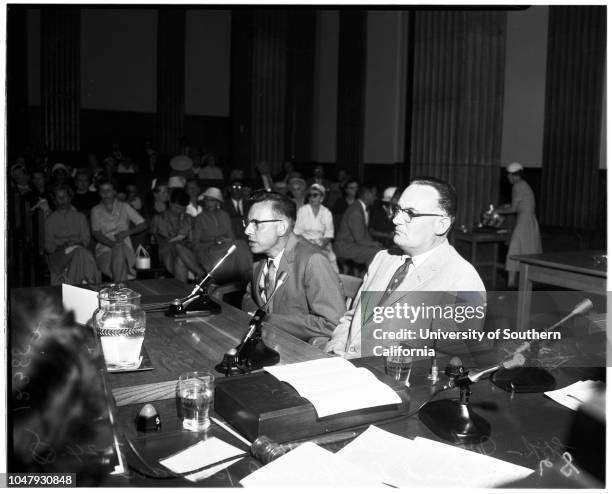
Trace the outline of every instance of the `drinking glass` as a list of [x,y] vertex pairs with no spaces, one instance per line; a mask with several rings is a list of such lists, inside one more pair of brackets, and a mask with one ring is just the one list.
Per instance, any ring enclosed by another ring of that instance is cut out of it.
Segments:
[[386,357],[385,364],[385,373],[390,376],[396,381],[404,383],[406,387],[410,387],[410,377],[413,359],[412,354],[414,347],[407,342],[401,341],[394,344],[389,347],[390,354]]
[[214,375],[209,371],[198,371],[194,372],[187,372],[180,375],[176,387],[176,397],[177,413],[179,418],[182,422],[183,429],[200,432],[205,431],[210,427],[210,417],[209,419],[210,408],[214,398]]

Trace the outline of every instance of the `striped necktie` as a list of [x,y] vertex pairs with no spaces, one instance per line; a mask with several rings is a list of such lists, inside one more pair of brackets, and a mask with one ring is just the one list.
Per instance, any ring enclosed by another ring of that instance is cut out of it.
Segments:
[[268,259],[266,267],[264,274],[264,281],[265,301],[267,302],[270,298],[275,286],[276,276],[276,269],[273,259]]

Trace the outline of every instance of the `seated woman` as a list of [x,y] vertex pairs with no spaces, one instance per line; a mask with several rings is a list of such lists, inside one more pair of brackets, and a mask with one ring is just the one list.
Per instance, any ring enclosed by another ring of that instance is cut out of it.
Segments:
[[51,278],[51,286],[63,283],[77,284],[100,283],[100,273],[97,268],[95,260],[92,254],[88,249],[91,237],[87,220],[83,213],[75,211],[71,204],[71,189],[66,185],[58,185],[54,192],[56,208],[45,221],[45,249],[48,255],[48,262]]
[[244,240],[235,240],[230,218],[227,212],[222,209],[223,197],[220,189],[211,186],[203,193],[204,201],[203,211],[194,220],[194,242],[198,262],[209,272],[218,260],[222,258],[233,243],[238,248],[213,275],[213,280],[218,283],[250,279],[253,261],[251,252]]
[[166,270],[171,273],[180,281],[187,282],[189,270],[199,278],[204,275],[204,271],[198,264],[193,249],[193,245],[191,241],[191,217],[186,214],[186,207],[189,202],[189,197],[183,189],[174,189],[170,197],[170,205],[168,210],[154,216],[151,222],[150,231],[155,235],[159,249],[159,256]]
[[318,246],[324,250],[333,268],[337,273],[339,272],[335,255],[332,248],[331,243],[334,237],[334,230],[332,214],[330,210],[321,204],[325,197],[325,188],[321,185],[317,183],[313,183],[309,188],[308,197],[308,203],[298,209],[296,221],[294,227],[294,233],[301,236],[308,241]]
[[136,275],[133,267],[135,263],[135,255],[130,236],[145,231],[147,227],[146,221],[136,212],[132,206],[118,200],[116,187],[113,181],[109,179],[103,179],[98,185],[98,190],[101,197],[101,203],[93,208],[91,214],[91,223],[92,235],[97,242],[95,250],[97,264],[102,273],[112,278],[113,282],[123,282]]

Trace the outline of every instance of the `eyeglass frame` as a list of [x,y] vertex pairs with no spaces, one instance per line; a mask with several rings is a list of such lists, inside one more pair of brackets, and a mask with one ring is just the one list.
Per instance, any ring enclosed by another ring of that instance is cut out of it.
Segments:
[[250,220],[242,219],[242,223],[244,228],[246,229],[251,225],[253,225],[254,229],[258,231],[260,224],[265,223],[276,222],[280,222],[284,221],[282,219],[278,219],[260,220],[252,219]]
[[398,205],[392,205],[391,208],[391,218],[394,218],[401,212],[405,213],[409,218],[408,223],[411,223],[414,218],[423,217],[445,217],[449,216],[445,214],[427,213],[418,213],[414,212],[411,208],[402,208]]

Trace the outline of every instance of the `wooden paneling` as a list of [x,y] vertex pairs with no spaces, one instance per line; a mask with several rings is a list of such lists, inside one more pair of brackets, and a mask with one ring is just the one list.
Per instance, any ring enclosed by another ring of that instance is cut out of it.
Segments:
[[285,125],[285,158],[300,162],[306,162],[312,160],[313,108],[314,104],[315,26],[316,14],[314,10],[290,10],[288,14],[287,53],[287,89]]
[[179,149],[179,142],[184,133],[185,65],[185,9],[177,9],[169,8],[161,11],[158,16],[157,71],[157,102],[159,151],[163,153],[175,154]]
[[273,172],[279,171],[285,156],[285,114],[287,63],[287,10],[257,10],[254,15],[253,50],[252,107],[251,125],[252,149],[253,164],[263,161],[268,161],[272,168]]
[[543,223],[557,226],[590,228],[605,227],[601,217],[600,201],[605,201],[605,195],[601,196],[598,183],[603,89],[606,54],[606,7],[587,6],[565,7],[550,7],[543,162],[542,193],[540,198]]
[[497,202],[503,109],[506,14],[502,11],[421,11],[415,13],[414,38],[414,70],[410,143],[410,178],[421,175],[433,176],[452,182],[459,196],[458,223],[470,225],[476,221],[483,208],[490,202]]
[[75,151],[79,150],[80,80],[80,10],[76,8],[41,8],[41,87],[42,131],[43,143],[50,151]]
[[339,41],[339,46],[337,136],[337,163],[348,170],[351,174],[362,179],[364,174],[363,163],[365,101],[366,41],[367,30],[366,13],[360,10],[344,10],[340,12]]

